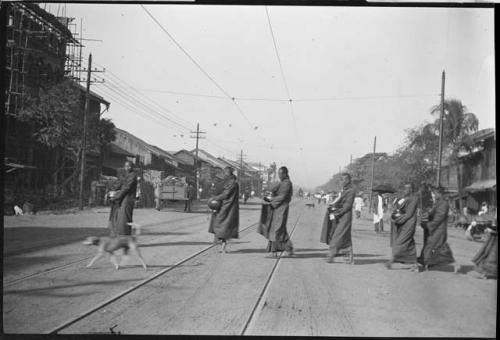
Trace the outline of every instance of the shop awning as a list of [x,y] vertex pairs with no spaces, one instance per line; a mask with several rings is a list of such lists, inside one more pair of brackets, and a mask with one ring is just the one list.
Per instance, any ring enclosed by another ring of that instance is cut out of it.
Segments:
[[465,187],[464,190],[468,192],[476,192],[490,190],[496,190],[496,179],[490,179],[488,180],[483,180],[475,182],[469,186]]

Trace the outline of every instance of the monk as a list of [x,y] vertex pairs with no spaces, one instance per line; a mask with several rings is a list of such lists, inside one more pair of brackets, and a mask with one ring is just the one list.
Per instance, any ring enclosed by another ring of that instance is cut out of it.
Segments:
[[418,272],[418,269],[416,255],[416,247],[414,237],[417,220],[417,212],[418,200],[413,193],[413,187],[411,183],[407,183],[404,187],[403,193],[404,197],[395,201],[394,210],[391,217],[391,229],[392,233],[391,237],[392,257],[385,265],[387,269],[393,269],[394,262],[409,264],[411,265],[410,269],[414,272]]
[[459,272],[460,266],[455,261],[450,247],[447,241],[447,226],[449,209],[449,205],[444,196],[443,188],[440,187],[431,189],[434,200],[434,204],[431,210],[423,216],[421,225],[424,230],[424,242],[418,262],[424,266],[426,270],[434,266],[450,264],[454,266],[455,273]]
[[269,240],[268,244],[267,251],[272,253],[272,257],[277,257],[277,251],[286,251],[289,256],[294,255],[292,242],[287,231],[287,222],[289,210],[289,204],[291,200],[293,192],[293,187],[288,174],[288,169],[282,166],[278,171],[278,175],[280,180],[279,184],[272,189],[271,198],[264,198],[270,204],[262,206],[262,212],[258,232]]
[[343,188],[339,197],[331,204],[334,204],[330,207],[323,225],[323,228],[321,241],[328,244],[330,248],[327,258],[327,263],[333,263],[336,255],[347,253],[348,255],[348,263],[354,264],[352,241],[351,235],[352,221],[352,212],[355,195],[355,192],[351,183],[351,177],[349,173],[342,173],[342,184]]
[[132,166],[132,162],[126,161],[124,165],[125,173],[124,177],[120,181],[116,189],[118,190],[116,195],[110,198],[111,204],[112,204],[109,221],[110,236],[113,237],[120,235],[131,235],[131,227],[129,223],[133,222],[133,211],[136,200],[137,176]]
[[214,234],[214,242],[221,241],[221,248],[218,252],[227,253],[227,241],[232,238],[239,238],[239,185],[233,173],[234,169],[231,167],[225,167],[224,172],[225,178],[222,192],[218,195],[214,196],[210,200],[222,201],[221,207],[218,211],[213,213],[211,219],[209,227],[209,232]]

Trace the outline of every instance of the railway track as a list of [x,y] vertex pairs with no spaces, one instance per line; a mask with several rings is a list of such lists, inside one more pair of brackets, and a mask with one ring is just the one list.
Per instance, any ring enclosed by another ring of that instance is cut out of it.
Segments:
[[[57,334],[77,322],[87,317],[108,305],[124,297],[154,280],[202,254],[218,245],[214,243],[182,259],[171,266],[160,271],[145,279],[131,287],[125,290],[102,302],[77,316],[70,319],[55,327],[47,332],[49,334]],[[240,234],[254,230],[258,223],[254,223],[240,230]],[[112,328],[109,333],[113,333]],[[279,259],[281,257],[281,253]]]
[[[76,242],[81,240],[81,236],[69,238],[65,237],[57,238],[46,241],[43,241],[33,246],[20,248],[6,252],[4,254],[4,258],[10,257],[29,252],[36,251],[42,249],[61,245]],[[197,216],[191,216],[174,220],[162,221],[144,225],[140,225],[143,227],[151,227],[160,225],[168,223],[173,223],[196,218],[202,217],[206,218],[207,214],[197,214]],[[98,236],[104,236],[107,232],[107,227],[102,227],[103,231],[102,235],[95,235]]]
[[[170,267],[162,270],[154,274],[131,287],[123,291],[100,303],[75,317],[73,317],[48,331],[47,334],[55,334],[60,333],[74,324],[81,321],[109,305],[120,300],[133,292],[150,283],[154,280],[175,269],[189,261],[194,259],[216,246],[216,244],[213,244],[193,253],[177,262]],[[267,293],[277,269],[283,256],[284,252],[280,252],[277,257],[274,264],[258,297],[241,331],[241,335],[246,335],[252,329],[252,325],[258,317],[263,305]],[[254,223],[240,230],[240,235],[243,236],[249,235],[252,231],[255,232],[258,223]],[[295,220],[292,228],[289,234],[291,238],[300,219],[300,214]],[[117,334],[111,326],[108,332],[99,332],[95,334]]]
[[[241,331],[240,335],[247,335],[252,329],[261,311],[266,300],[266,298],[271,282],[280,263],[280,261],[284,252],[281,252],[278,257],[265,283],[253,309],[249,317],[243,327]],[[296,220],[291,231],[290,230],[289,236],[291,239],[299,220],[301,216],[300,214]]]
[[[88,260],[95,256],[95,252],[92,255],[86,256],[74,261],[55,266],[45,270],[31,274],[12,280],[3,282],[3,287],[8,287],[26,280],[70,267],[71,266],[79,264]],[[167,224],[200,218],[203,218],[202,222],[198,223],[206,223],[206,215],[202,214],[198,214],[200,215],[186,217],[173,220],[157,222],[148,224],[142,225],[142,228],[147,227],[152,227],[164,224]],[[83,241],[81,237],[73,239],[66,238],[64,244],[66,244]],[[30,248],[26,252],[38,250],[48,246]],[[185,228],[182,225],[168,231],[174,232],[180,229]],[[156,242],[170,236],[166,236],[164,237],[156,237],[152,239]],[[153,242],[140,242],[140,245],[147,245]],[[147,236],[148,234],[144,232],[143,236]],[[5,258],[9,257],[8,254]]]

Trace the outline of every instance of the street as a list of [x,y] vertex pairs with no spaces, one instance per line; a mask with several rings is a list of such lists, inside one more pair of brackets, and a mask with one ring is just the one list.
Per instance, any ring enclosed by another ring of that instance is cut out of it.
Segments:
[[[473,266],[470,260],[480,247],[482,243],[466,241],[461,229],[448,228],[448,240],[456,259],[462,266],[461,273],[454,275],[451,267],[416,273],[403,269],[388,271],[382,264],[390,258],[388,222],[382,234],[374,234],[371,216],[365,208],[360,219],[353,218],[354,265],[345,264],[341,258],[334,264],[326,263],[327,246],[319,242],[325,204],[310,208],[305,206],[306,200],[293,199],[288,220],[288,229],[296,250],[296,257],[267,258],[265,250],[268,241],[256,232],[260,211],[260,203],[255,199],[240,205],[240,238],[229,242],[229,253],[221,254],[213,244],[213,235],[207,232],[209,212],[204,205],[195,206],[194,214],[185,214],[179,206],[158,211],[151,209],[134,210],[134,221],[143,226],[138,242],[149,269],[144,271],[132,252],[128,266],[115,270],[107,258],[100,259],[90,268],[85,267],[98,249],[80,243],[89,235],[105,235],[109,208],[97,208],[73,214],[21,216],[4,216],[3,328],[5,333],[85,333],[243,335],[356,336],[413,337],[425,336],[466,337],[496,337],[497,280],[479,280],[472,275]],[[422,229],[417,225],[417,252],[422,248]]]

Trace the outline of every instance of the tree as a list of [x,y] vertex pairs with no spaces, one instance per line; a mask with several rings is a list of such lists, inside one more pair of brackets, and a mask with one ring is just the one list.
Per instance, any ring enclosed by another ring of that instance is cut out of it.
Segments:
[[[475,114],[468,112],[467,108],[460,100],[454,99],[449,99],[444,101],[443,132],[443,148],[448,147],[451,151],[449,158],[449,163],[456,165],[457,180],[458,188],[460,195],[462,190],[462,183],[460,171],[459,157],[458,157],[460,150],[464,149],[469,152],[473,146],[473,142],[470,135],[478,130],[479,122]],[[437,105],[431,108],[431,114],[435,115],[439,115],[441,111],[441,105]],[[439,126],[439,118],[437,118],[434,124]]]
[[[72,192],[76,192],[80,168],[82,149],[82,136],[84,96],[80,88],[70,80],[66,80],[47,89],[41,88],[38,96],[27,96],[17,117],[20,121],[29,122],[33,127],[33,137],[36,141],[47,147],[55,153],[53,183],[57,188],[57,194],[69,184]],[[86,150],[100,150],[102,155],[104,150],[114,138],[114,124],[108,119],[102,119],[96,115],[95,117],[89,117],[89,129],[88,129]],[[72,174],[65,179],[63,170],[68,165],[66,159],[71,160]],[[61,181],[57,181],[62,171]]]

